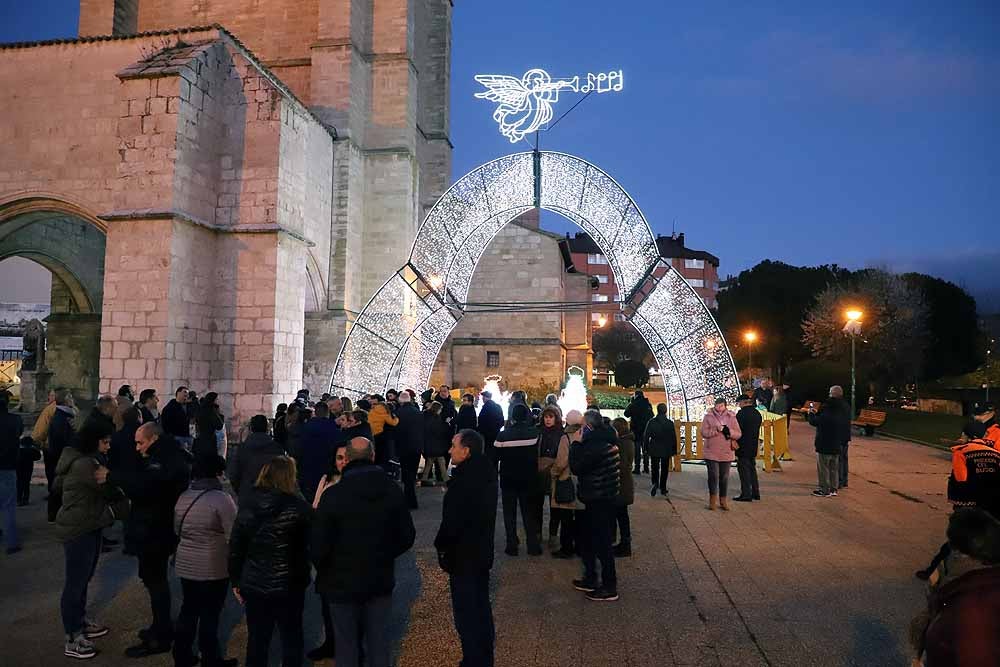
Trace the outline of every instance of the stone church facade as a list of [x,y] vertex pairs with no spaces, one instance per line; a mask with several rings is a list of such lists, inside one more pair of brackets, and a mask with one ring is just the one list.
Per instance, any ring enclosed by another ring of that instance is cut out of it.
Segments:
[[[500,374],[507,389],[550,387],[556,390],[571,365],[584,369],[587,379],[591,376],[593,365],[588,307],[593,289],[591,276],[576,271],[561,247],[562,237],[539,228],[539,209],[532,209],[508,224],[491,241],[475,270],[467,299],[467,310],[444,345],[432,374],[431,385],[445,383],[452,387],[482,387],[486,376]],[[497,303],[538,304],[540,308],[506,312],[480,312]],[[585,304],[574,310],[561,310],[555,304]]]
[[302,385],[324,392],[350,319],[405,258],[420,219],[449,184],[451,145],[448,137],[451,0],[274,0],[264,3],[223,0],[195,3],[178,0],[81,0],[79,39],[0,45],[0,81],[7,92],[0,104],[0,258],[24,255],[53,272],[53,315],[49,322],[49,360],[74,357],[54,382],[71,385],[84,399],[127,383],[169,396],[181,384],[221,393],[226,412],[239,422],[288,398]]

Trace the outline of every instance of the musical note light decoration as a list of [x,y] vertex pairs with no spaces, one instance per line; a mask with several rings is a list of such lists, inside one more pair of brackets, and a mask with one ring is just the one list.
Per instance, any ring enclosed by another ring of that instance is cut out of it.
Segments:
[[553,116],[553,105],[559,101],[560,92],[567,91],[583,94],[617,92],[623,90],[623,75],[621,70],[604,73],[589,73],[582,77],[578,75],[571,78],[554,79],[543,69],[536,68],[527,71],[520,79],[509,75],[478,75],[473,78],[487,89],[474,95],[477,98],[499,103],[492,116],[498,124],[502,135],[508,138],[511,143],[519,142],[524,136],[546,128]]

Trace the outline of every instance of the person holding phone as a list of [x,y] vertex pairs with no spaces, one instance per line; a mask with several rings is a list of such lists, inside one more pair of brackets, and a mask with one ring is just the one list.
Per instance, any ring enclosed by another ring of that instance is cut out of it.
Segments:
[[739,445],[738,441],[742,434],[736,415],[729,411],[726,399],[720,397],[716,399],[713,409],[707,413],[703,419],[700,430],[705,461],[708,473],[709,503],[708,509],[713,511],[718,507],[725,511],[729,510],[727,493],[729,471]]

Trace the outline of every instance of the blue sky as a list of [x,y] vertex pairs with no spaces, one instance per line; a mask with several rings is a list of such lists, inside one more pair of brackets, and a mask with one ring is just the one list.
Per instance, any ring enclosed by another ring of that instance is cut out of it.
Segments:
[[[624,92],[591,97],[550,133],[542,134],[542,147],[576,153],[608,171],[634,196],[656,232],[684,231],[689,244],[720,256],[722,274],[738,272],[767,257],[797,264],[837,263],[853,267],[871,265],[930,272],[963,284],[979,298],[985,310],[1000,310],[998,285],[1000,205],[1000,4],[993,2],[846,1],[833,3],[601,2],[594,0],[509,0],[503,3],[458,0],[454,7],[451,118],[455,177],[514,148],[496,131],[490,103],[475,99],[475,73],[520,74],[532,67],[543,67],[558,77],[615,69],[625,72]],[[74,35],[78,3],[71,0],[0,1],[0,41]],[[555,110],[558,115],[576,100],[567,95]],[[549,219],[561,231],[573,226]]]

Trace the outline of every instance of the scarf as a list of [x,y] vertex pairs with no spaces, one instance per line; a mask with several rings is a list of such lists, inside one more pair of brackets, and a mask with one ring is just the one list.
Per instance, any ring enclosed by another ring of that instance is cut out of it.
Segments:
[[542,432],[539,437],[539,458],[549,458],[556,459],[558,452],[559,442],[565,434],[562,426],[558,425],[551,428],[543,428]]

